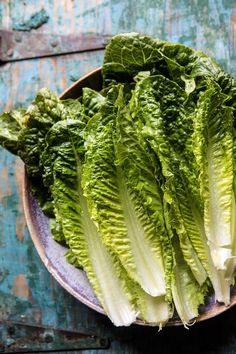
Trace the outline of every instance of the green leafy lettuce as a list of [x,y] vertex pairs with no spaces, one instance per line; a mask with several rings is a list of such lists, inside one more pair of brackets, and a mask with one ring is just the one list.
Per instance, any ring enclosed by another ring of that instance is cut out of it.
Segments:
[[129,33],[114,36],[106,48],[102,70],[103,86],[99,93],[88,87],[83,88],[82,96],[74,99],[61,100],[46,88],[41,89],[29,107],[3,113],[0,117],[0,145],[23,159],[35,195],[43,211],[50,219],[51,232],[54,239],[67,247],[66,258],[68,262],[86,272],[89,281],[104,310],[115,325],[129,325],[138,318],[150,325],[162,327],[173,315],[174,309],[185,326],[198,316],[200,306],[206,302],[208,294],[214,295],[217,302],[230,303],[230,288],[234,283],[236,263],[236,218],[235,209],[236,175],[236,80],[223,71],[216,62],[203,53],[177,43],[171,43],[136,33]]
[[[107,103],[102,108],[99,113],[92,118],[86,129],[85,147],[86,149],[83,180],[85,195],[87,197],[92,217],[95,221],[105,244],[116,253],[129,274],[148,294],[155,296],[165,295],[165,278],[159,239],[156,234],[155,225],[153,224],[142,206],[142,201],[134,197],[138,188],[142,189],[141,182],[141,177],[137,180],[131,176],[138,171],[132,171],[132,165],[130,169],[130,183],[126,183],[126,179],[125,172],[122,167],[123,163],[123,151],[121,151],[123,143],[118,140],[122,137],[117,137],[118,142],[114,141],[114,134],[115,124],[119,124],[121,120],[126,118],[119,110],[121,107],[117,101],[122,99],[119,95],[123,87],[114,87],[109,93]],[[144,166],[138,169],[141,176],[148,167]],[[148,161],[140,158],[140,164]],[[153,192],[159,197],[158,190]],[[154,180],[154,188],[158,189]],[[129,144],[130,151],[132,149],[132,144]],[[133,159],[132,151],[129,158]],[[121,129],[117,134],[122,133]],[[118,117],[121,113],[123,117]],[[114,96],[118,95],[117,100]],[[111,100],[116,99],[114,103]],[[118,123],[115,119],[119,119]],[[138,152],[138,145],[136,149]]]
[[227,97],[222,91],[219,85],[213,82],[209,81],[207,90],[201,94],[194,119],[194,132],[193,136],[194,146],[194,151],[199,171],[201,193],[204,203],[204,224],[210,250],[215,268],[224,273],[227,280],[232,283],[236,263],[235,224],[235,212],[234,173],[234,148],[233,113],[231,108],[225,105]]

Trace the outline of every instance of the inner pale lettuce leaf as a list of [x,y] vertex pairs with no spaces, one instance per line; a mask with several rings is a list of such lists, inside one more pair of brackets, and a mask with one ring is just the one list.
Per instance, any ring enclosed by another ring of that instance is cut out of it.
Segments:
[[[174,136],[171,138],[177,140],[183,151],[183,142],[186,138],[186,134],[183,123],[184,119],[183,110],[181,106],[186,98],[183,90],[176,84],[160,75],[149,77],[139,82],[136,86],[131,104],[131,109],[134,118],[140,132],[148,142],[160,161],[163,176],[165,177],[165,181],[162,187],[165,199],[171,206],[170,211],[172,215],[172,226],[177,232],[184,257],[200,285],[203,284],[207,277],[207,265],[204,245],[202,244],[200,231],[194,219],[193,210],[195,206],[192,207],[188,200],[192,197],[186,189],[186,181],[183,180],[175,150],[170,143],[168,134],[172,129]],[[179,137],[176,128],[178,119],[183,125],[179,129]]]
[[[208,276],[209,276],[216,294],[216,300],[229,304],[229,285],[222,273],[214,268],[214,264],[212,256],[210,252],[204,227],[204,211],[203,201],[201,197],[197,166],[193,150],[193,145],[191,137],[193,130],[193,125],[192,121],[195,110],[189,108],[188,101],[184,93],[178,85],[159,75],[144,79],[137,84],[131,103],[131,108],[138,127],[159,159],[162,167],[162,173],[165,178],[163,185],[164,199],[169,204],[168,213],[170,213],[171,225],[179,237],[181,250],[186,261],[199,284],[203,284]],[[185,102],[187,106],[185,109]]]
[[87,118],[88,119],[98,112],[102,104],[104,103],[105,97],[98,92],[93,90],[89,88],[83,88],[83,93],[82,100],[84,109],[84,113]]
[[[165,225],[162,202],[163,196],[161,188],[161,182],[156,178],[160,171],[157,174],[158,167],[153,155],[145,149],[145,143],[141,136],[138,136],[135,126],[130,113],[129,107],[126,101],[127,94],[122,87],[120,87],[119,94],[115,103],[117,107],[116,124],[116,133],[114,141],[115,147],[115,154],[116,158],[115,163],[120,174],[122,169],[123,178],[125,182],[125,186],[119,188],[124,190],[128,187],[128,190],[141,208],[147,215],[153,226],[152,232],[149,234],[151,244],[160,262],[160,271],[165,273],[166,298],[171,302],[172,301],[170,285],[171,281],[172,263],[172,256],[169,237]],[[128,205],[123,207],[128,208]]]
[[[155,227],[152,223],[139,200],[135,196],[135,179],[132,184],[126,184],[126,177],[122,168],[119,164],[115,164],[116,154],[114,143],[114,134],[117,112],[115,94],[118,96],[122,87],[112,88],[110,95],[114,101],[108,99],[107,103],[99,113],[92,118],[86,129],[86,134],[85,145],[86,149],[83,180],[84,191],[88,201],[91,214],[107,247],[115,252],[131,278],[138,282],[143,289],[149,294],[153,296],[159,296],[166,294],[165,285],[165,278],[159,242]],[[139,174],[143,172],[140,167]]]
[[[66,255],[69,262],[78,267],[82,267],[86,272],[89,280],[97,296],[111,320],[117,325],[127,325],[134,321],[137,315],[150,324],[162,326],[166,323],[172,314],[167,303],[163,297],[157,298],[153,298],[145,293],[140,287],[129,278],[126,271],[117,258],[112,252],[108,252],[102,241],[95,225],[90,216],[87,205],[87,201],[84,196],[81,184],[81,176],[83,169],[83,142],[81,134],[81,122],[77,121],[70,120],[59,122],[52,127],[47,136],[47,150],[49,154],[51,143],[56,153],[52,155],[53,175],[52,194],[54,198],[54,202],[56,219],[62,226],[62,230],[67,244],[70,248]],[[56,140],[59,148],[55,149]],[[66,212],[67,217],[63,216]],[[64,140],[62,144],[63,136]]]
[[[102,242],[96,227],[89,214],[87,205],[87,201],[84,196],[81,184],[82,164],[80,159],[81,149],[83,149],[83,139],[73,140],[76,128],[76,120],[73,126],[73,134],[71,134],[69,128],[66,133],[67,121],[59,122],[56,130],[49,133],[47,139],[51,140],[50,135],[55,133],[60,126],[66,135],[63,144],[61,145],[53,162],[53,179],[52,192],[54,203],[56,219],[59,218],[66,241],[73,253],[78,259],[78,263],[83,267],[96,294],[104,309],[115,325],[129,325],[136,319],[136,312],[119,277],[120,267],[116,267],[113,256],[106,249]],[[78,136],[80,135],[80,124],[77,124]],[[72,127],[72,122],[69,126]]]
[[234,142],[233,131],[233,113],[231,108],[225,106],[226,97],[217,84],[209,81],[208,86],[208,90],[201,94],[198,104],[194,121],[194,151],[199,169],[201,193],[204,201],[204,224],[209,246],[214,264],[217,269],[224,272],[226,278],[230,285],[233,281],[233,275],[236,263],[235,224],[235,211],[234,176],[234,155],[233,146]]
[[140,312],[138,318],[145,321],[147,323],[152,326],[159,326],[159,330],[163,329],[162,328],[168,321],[173,315],[173,309],[172,307],[172,312],[170,312],[170,308],[167,302],[166,301],[165,296],[159,296],[155,297],[151,296],[143,291],[141,288],[140,296],[137,296],[137,308],[138,308]]
[[198,316],[199,306],[204,303],[208,288],[206,283],[200,287],[193,275],[184,259],[179,243],[178,237],[176,235],[172,237],[172,242],[175,256],[174,257],[173,277],[172,286],[172,291],[174,304],[178,314],[184,325],[187,326],[193,320]]

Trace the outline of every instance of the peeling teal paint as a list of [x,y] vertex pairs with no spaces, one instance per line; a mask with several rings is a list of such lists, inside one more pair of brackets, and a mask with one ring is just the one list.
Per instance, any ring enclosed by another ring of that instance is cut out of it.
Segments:
[[4,319],[4,320],[8,319],[9,320],[16,320],[16,318],[20,321],[31,318],[30,317],[32,308],[32,304],[29,301],[25,300],[21,300],[17,298],[13,295],[9,294],[9,292],[4,292],[0,289],[0,320]]
[[0,285],[2,283],[5,278],[9,275],[9,271],[7,268],[6,270],[0,271]]
[[12,28],[14,29],[12,30],[23,31],[31,31],[32,29],[36,29],[48,22],[49,18],[50,18],[48,14],[43,7],[41,10],[31,15],[29,19],[23,22],[19,23],[14,23]]
[[230,51],[235,34],[232,33],[232,17],[235,10],[236,12],[236,1],[210,0],[200,0],[186,1],[182,0],[150,1],[141,0],[136,2],[134,7],[132,0],[125,1],[121,0],[111,0],[112,33],[119,32],[126,32],[135,31],[147,34],[152,35],[158,38],[175,42],[179,42],[205,52],[217,60],[224,69],[236,76],[236,69],[235,52]]
[[[142,338],[149,338],[155,343],[154,352],[160,351],[164,354],[174,352],[177,347],[179,352],[202,351],[201,343],[205,332],[210,346],[209,353],[220,353],[235,352],[236,336],[236,309],[231,310],[214,325],[214,319],[204,326],[198,325],[194,326],[187,332],[183,329],[169,328],[158,334],[156,329],[136,327],[116,329],[112,326],[105,316],[99,315],[79,302],[58,285],[44,267],[26,229],[22,243],[17,239],[15,227],[17,218],[22,213],[19,192],[15,179],[15,157],[0,148],[0,192],[4,195],[0,204],[0,317],[58,327],[72,330],[106,335],[112,338],[112,345],[109,353],[122,353],[127,354],[146,353],[146,348],[141,345]],[[42,6],[49,17],[43,27],[36,30],[50,33],[67,34],[72,32],[81,33],[116,34],[120,32],[135,31],[176,42],[180,42],[206,52],[216,59],[227,70],[236,76],[236,45],[233,41],[232,22],[236,7],[236,0],[110,0],[82,1],[62,0],[29,0],[21,1],[8,0],[0,2],[0,25],[7,23],[4,11],[9,11],[9,30],[20,24],[24,26],[32,17],[32,9],[38,14]],[[0,111],[14,107],[27,106],[32,100],[39,88],[47,86],[55,92],[60,93],[74,81],[93,69],[101,65],[103,58],[103,51],[51,58],[38,59],[0,66]],[[30,301],[22,300],[11,294],[14,279],[20,273],[25,275],[32,295]],[[83,351],[83,354],[104,354],[109,351]],[[184,343],[193,338],[194,347],[187,348]],[[7,179],[1,178],[4,167],[8,172]],[[5,195],[8,183],[10,187],[9,195]],[[225,331],[223,336],[217,335],[221,332]],[[212,335],[211,328],[215,331]]]

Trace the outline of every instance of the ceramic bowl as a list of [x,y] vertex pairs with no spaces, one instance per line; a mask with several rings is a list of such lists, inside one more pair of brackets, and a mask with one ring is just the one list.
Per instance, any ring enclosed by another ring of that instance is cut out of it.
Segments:
[[[33,196],[27,174],[25,173],[23,192],[23,199],[25,216],[31,237],[41,259],[48,270],[52,275],[60,284],[64,288],[71,294],[80,301],[98,312],[105,314],[94,293],[89,283],[84,271],[76,268],[68,263],[64,256],[66,248],[53,240],[50,233],[48,218],[42,212],[35,197]],[[64,99],[71,98],[78,98],[82,93],[82,87],[89,87],[95,90],[100,90],[102,86],[102,81],[101,68],[98,68],[80,79],[62,93],[60,98]],[[200,308],[200,314],[196,321],[202,321],[213,317],[223,312],[228,309],[236,303],[236,285],[231,290],[231,303],[229,307],[215,302],[214,296],[209,296],[206,300],[205,305]],[[182,325],[177,315],[175,315],[168,323],[169,326]],[[146,325],[143,321],[137,319],[136,324]]]

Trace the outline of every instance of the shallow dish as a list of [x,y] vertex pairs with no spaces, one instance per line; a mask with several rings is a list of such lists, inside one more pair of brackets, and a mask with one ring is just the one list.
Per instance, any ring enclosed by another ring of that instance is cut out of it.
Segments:
[[[67,291],[84,304],[100,313],[105,314],[95,295],[94,294],[84,271],[76,268],[68,263],[64,256],[67,249],[52,239],[49,227],[48,218],[44,215],[31,191],[30,183],[25,172],[23,191],[23,203],[25,215],[30,234],[38,253],[47,269],[52,275]],[[82,87],[89,87],[95,90],[100,90],[102,85],[101,68],[98,68],[80,79],[61,94],[60,99],[77,98],[82,94]],[[214,296],[209,296],[206,300],[206,304],[200,308],[200,314],[196,320],[198,322],[211,318],[225,311],[236,304],[236,284],[231,290],[231,302],[229,306],[225,306],[215,302]],[[177,315],[175,315],[168,323],[169,326],[182,325]],[[143,321],[137,319],[136,324],[145,325]]]

